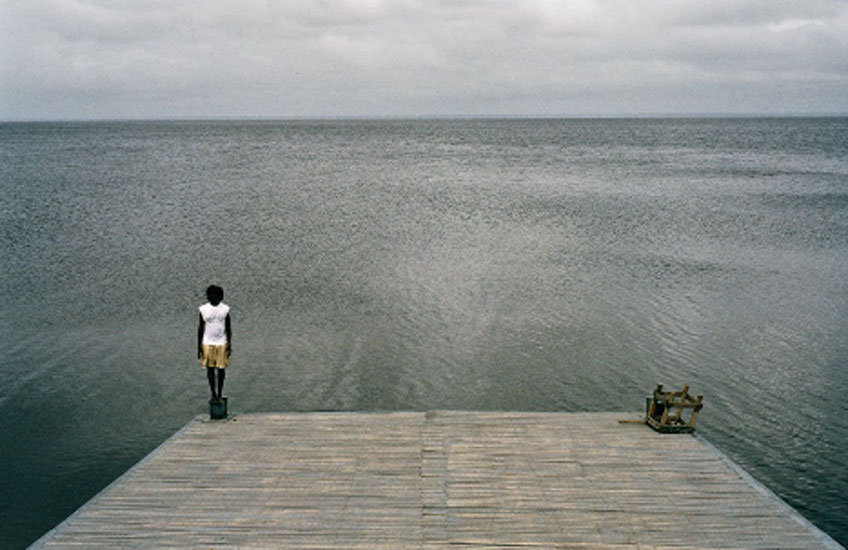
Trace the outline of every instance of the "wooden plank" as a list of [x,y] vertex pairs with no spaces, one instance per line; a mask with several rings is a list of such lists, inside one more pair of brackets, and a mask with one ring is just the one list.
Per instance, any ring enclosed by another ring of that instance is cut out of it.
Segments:
[[661,435],[644,425],[618,422],[628,416],[616,413],[435,412],[383,414],[319,413],[236,415],[223,422],[197,419],[39,542],[33,548],[395,548],[628,548],[842,548],[810,524],[701,438],[685,435]]

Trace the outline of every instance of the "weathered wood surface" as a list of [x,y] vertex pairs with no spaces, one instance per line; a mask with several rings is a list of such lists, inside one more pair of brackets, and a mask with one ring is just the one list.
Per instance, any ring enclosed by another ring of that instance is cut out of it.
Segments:
[[688,435],[661,435],[644,425],[618,423],[624,413],[577,413],[433,412],[370,414],[344,413],[308,413],[241,415],[220,422],[197,419],[36,544],[34,548],[95,549],[141,548],[344,549],[549,548],[582,549],[781,548],[812,549],[841,547],[733,465],[704,440]]

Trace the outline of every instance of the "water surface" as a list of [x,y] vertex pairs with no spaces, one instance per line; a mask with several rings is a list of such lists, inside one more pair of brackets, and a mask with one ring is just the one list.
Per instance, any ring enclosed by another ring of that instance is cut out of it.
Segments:
[[234,353],[226,390],[235,411],[487,409],[557,411],[639,411],[654,383],[691,387],[706,398],[698,430],[843,545],[848,543],[848,406],[848,119],[490,120],[36,123],[0,124],[0,325],[7,347],[0,361],[2,423],[0,537],[9,548],[26,547],[193,417],[207,410],[205,377],[195,358],[196,311],[208,283],[222,284],[233,315]]

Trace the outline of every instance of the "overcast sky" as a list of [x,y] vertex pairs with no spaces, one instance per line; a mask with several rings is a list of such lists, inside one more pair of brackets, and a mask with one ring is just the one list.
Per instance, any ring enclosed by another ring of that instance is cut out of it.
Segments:
[[641,115],[663,113],[848,113],[848,0],[138,0],[0,0],[0,120],[18,119],[491,115]]

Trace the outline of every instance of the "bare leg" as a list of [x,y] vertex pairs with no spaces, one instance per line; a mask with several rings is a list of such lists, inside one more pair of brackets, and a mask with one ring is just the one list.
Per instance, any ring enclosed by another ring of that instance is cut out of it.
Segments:
[[222,392],[226,373],[225,369],[215,369],[218,371],[217,392],[217,396],[220,401],[223,397]]
[[216,392],[215,379],[215,368],[208,367],[206,368],[208,381],[211,393],[211,400],[213,401],[217,400]]

